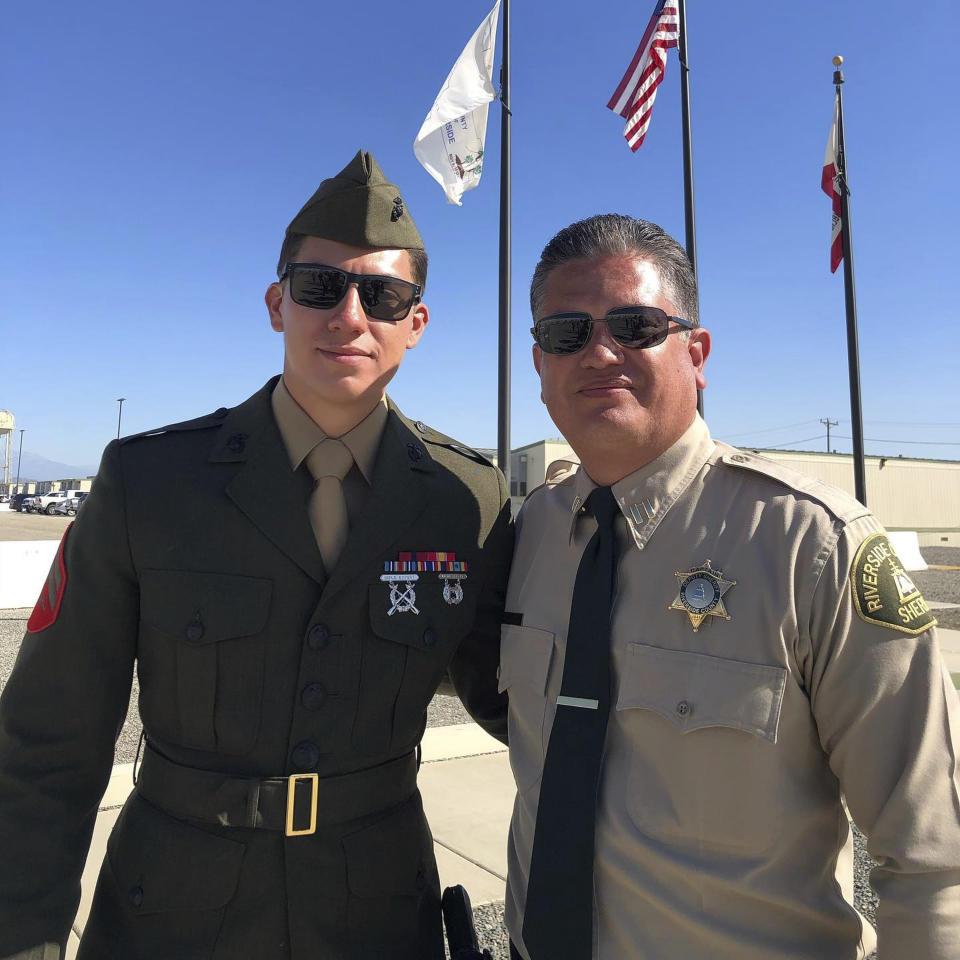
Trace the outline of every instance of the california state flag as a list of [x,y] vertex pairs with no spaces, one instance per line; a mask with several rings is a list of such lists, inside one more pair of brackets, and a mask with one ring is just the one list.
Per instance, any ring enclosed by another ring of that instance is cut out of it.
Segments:
[[830,255],[831,272],[835,272],[843,258],[842,243],[841,189],[840,176],[841,164],[839,156],[838,127],[839,101],[835,99],[833,121],[826,148],[821,184],[823,190],[832,200],[832,225]]
[[441,89],[414,142],[414,154],[427,171],[444,189],[448,203],[460,205],[462,193],[478,185],[482,173],[488,105],[495,95],[492,79],[494,52],[500,4],[499,0],[481,24],[459,57]]

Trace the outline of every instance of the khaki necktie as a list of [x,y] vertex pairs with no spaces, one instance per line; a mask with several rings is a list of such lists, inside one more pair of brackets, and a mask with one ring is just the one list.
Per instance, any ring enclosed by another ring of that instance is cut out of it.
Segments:
[[332,572],[347,539],[349,523],[342,485],[342,481],[354,463],[353,454],[340,440],[328,438],[321,441],[307,456],[307,467],[317,483],[308,506],[311,525],[327,572]]

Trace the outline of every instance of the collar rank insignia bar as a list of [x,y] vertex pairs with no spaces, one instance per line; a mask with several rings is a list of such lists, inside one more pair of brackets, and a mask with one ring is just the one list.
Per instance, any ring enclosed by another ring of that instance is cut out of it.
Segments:
[[668,609],[687,613],[695,633],[707,617],[719,617],[726,620],[732,619],[724,605],[723,597],[736,582],[723,578],[723,570],[714,570],[708,558],[703,564],[684,572],[674,573],[680,582],[677,595]]
[[443,599],[448,605],[458,605],[464,598],[462,581],[467,579],[468,562],[458,561],[454,552],[446,551],[424,551],[420,552],[399,552],[397,560],[384,562],[385,573],[379,579],[391,585],[388,614],[411,612],[418,614],[414,585],[419,579],[419,573],[436,572],[440,580],[444,582]]

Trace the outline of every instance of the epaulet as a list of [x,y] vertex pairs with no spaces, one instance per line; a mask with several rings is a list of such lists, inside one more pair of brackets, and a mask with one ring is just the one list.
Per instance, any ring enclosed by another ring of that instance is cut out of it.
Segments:
[[869,510],[852,496],[838,488],[761,455],[742,451],[724,444],[718,444],[723,454],[720,461],[726,466],[751,472],[768,478],[819,503],[839,520],[848,523],[855,519],[869,514]]
[[149,437],[159,436],[169,433],[189,431],[218,427],[228,414],[228,408],[222,407],[210,414],[196,418],[171,424],[121,438],[119,442],[123,444]]
[[574,477],[580,466],[579,461],[572,459],[562,459],[551,462],[547,468],[544,482],[530,490],[527,495],[527,500],[540,491],[552,488]]
[[579,459],[565,458],[552,461],[546,469],[544,485],[550,486],[554,486],[575,475],[580,466]]
[[413,425],[424,440],[429,443],[449,449],[476,462],[493,467],[493,462],[481,453],[441,433],[418,420]]

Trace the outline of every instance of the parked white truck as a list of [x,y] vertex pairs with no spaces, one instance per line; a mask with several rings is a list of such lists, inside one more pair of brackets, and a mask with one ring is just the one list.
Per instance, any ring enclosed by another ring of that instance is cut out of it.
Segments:
[[52,491],[34,498],[34,508],[36,512],[42,512],[53,516],[56,512],[56,507],[58,503],[69,498],[75,497],[82,492],[78,489],[68,490]]

